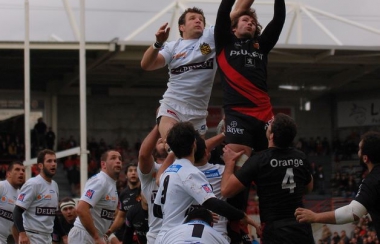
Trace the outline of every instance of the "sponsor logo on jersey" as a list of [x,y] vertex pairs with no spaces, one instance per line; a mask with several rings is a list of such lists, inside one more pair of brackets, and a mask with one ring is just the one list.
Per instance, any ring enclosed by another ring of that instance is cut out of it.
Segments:
[[244,134],[244,129],[238,128],[237,127],[237,122],[235,121],[233,121],[229,124],[231,125],[227,125],[226,131],[227,133],[238,134],[242,134],[240,135]]
[[26,194],[24,192],[22,195],[21,193],[18,197],[18,201],[19,201],[23,202]]
[[214,65],[213,64],[213,58],[211,58],[204,62],[202,62],[189,64],[181,66],[171,69],[171,74],[181,74],[192,70],[207,69],[213,69]]
[[85,198],[86,197],[90,199],[92,199],[93,195],[95,192],[94,190],[88,189],[85,194]]
[[106,195],[105,198],[106,201],[116,201],[117,199],[117,197],[115,196]]
[[216,169],[214,170],[209,170],[201,171],[205,174],[206,178],[216,178],[221,176],[218,170]]
[[55,193],[55,191],[53,190],[49,190],[49,193]]
[[296,167],[303,166],[303,160],[301,159],[278,159],[273,159],[270,161],[270,165],[273,167],[279,167],[283,166],[285,167],[292,166]]
[[263,58],[263,54],[261,54],[255,51],[253,52],[248,52],[248,50],[241,49],[239,50],[231,50],[230,52],[230,56],[248,56],[252,58],[259,58],[261,61]]
[[184,58],[187,56],[187,52],[180,52],[182,53],[175,54],[173,57],[173,59],[177,59]]
[[41,194],[37,195],[36,199],[39,200],[51,200],[52,198],[53,197],[49,194],[43,195],[45,194]]
[[212,51],[210,45],[207,43],[202,43],[199,48],[200,48],[202,55],[206,55],[211,53]]
[[5,210],[1,209],[0,210],[0,217],[6,219],[10,221],[13,221],[13,213],[10,211]]
[[115,212],[114,210],[102,209],[101,212],[100,217],[104,219],[111,220],[115,219],[114,218]]
[[210,188],[208,184],[204,184],[206,185],[202,185],[203,190],[207,193],[212,193],[212,189]]
[[251,57],[247,56],[245,58],[245,67],[256,67],[255,64],[255,59]]
[[35,214],[39,216],[55,216],[56,208],[52,207],[36,207],[36,209]]
[[165,172],[177,172],[183,167],[180,165],[174,164],[172,165],[165,170]]
[[2,196],[1,198],[1,202],[7,203],[10,204],[14,204],[16,199],[17,198],[13,196],[14,199],[7,198],[6,196]]

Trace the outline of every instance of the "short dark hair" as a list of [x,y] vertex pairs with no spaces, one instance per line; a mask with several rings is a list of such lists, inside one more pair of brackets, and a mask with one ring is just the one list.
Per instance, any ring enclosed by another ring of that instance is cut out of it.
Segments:
[[129,165],[128,163],[124,173],[126,174],[127,173],[129,168],[132,167],[136,167],[137,169],[138,165],[135,163],[129,163]]
[[[179,18],[178,22],[178,26],[183,25],[186,23],[186,14],[189,13],[197,13],[202,15],[204,20],[204,24],[206,27],[206,18],[205,18],[203,10],[195,7],[191,8],[189,8],[184,11]],[[183,32],[180,30],[179,30],[181,38],[183,36]]]
[[22,162],[18,161],[11,161],[13,162],[9,163],[7,170],[7,172],[9,172],[13,170],[14,165],[19,165],[24,166]]
[[47,149],[43,149],[45,150],[41,150],[38,154],[37,159],[37,163],[44,163],[45,155],[55,155],[55,152],[53,150]]
[[375,164],[379,164],[380,162],[380,133],[375,131],[369,131],[367,132],[361,136],[362,143],[361,148],[361,153],[362,155],[366,155],[371,163]]
[[257,39],[261,34],[262,28],[261,24],[258,22],[258,18],[255,9],[251,8],[248,10],[242,11],[240,12],[236,15],[234,17],[231,21],[231,29],[236,28],[238,24],[240,17],[247,15],[252,18],[253,18],[256,24],[256,29],[253,39]]
[[174,125],[169,131],[166,141],[170,148],[174,153],[176,157],[180,159],[181,158],[188,156],[192,153],[193,148],[193,144],[195,140],[196,136],[196,132],[193,125],[189,122],[179,122]]
[[212,215],[210,211],[203,207],[198,207],[200,208],[196,208],[188,214],[185,220],[185,224],[186,223],[192,220],[198,219],[203,221],[212,226],[213,220],[213,219]]
[[196,133],[196,150],[194,156],[195,163],[200,161],[204,158],[205,154],[206,146],[205,140],[201,137],[199,133]]
[[277,113],[279,114],[275,115],[274,120],[271,125],[271,131],[273,134],[273,141],[276,147],[284,148],[292,146],[293,141],[297,133],[297,128],[295,122],[291,117],[287,115],[282,113]]

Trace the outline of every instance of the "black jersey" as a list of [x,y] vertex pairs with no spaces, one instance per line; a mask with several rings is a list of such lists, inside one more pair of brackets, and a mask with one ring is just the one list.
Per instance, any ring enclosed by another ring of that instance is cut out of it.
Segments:
[[141,204],[139,203],[134,206],[128,211],[126,221],[126,229],[125,234],[123,239],[123,243],[131,243],[133,232],[135,232],[137,236],[139,244],[146,244],[147,242],[146,233],[147,233],[149,229],[148,222],[148,210],[143,209]]
[[231,27],[230,12],[235,0],[222,0],[221,4],[218,11],[214,33],[215,37],[217,60],[221,77],[224,93],[224,108],[231,108],[244,114],[252,116],[264,121],[268,121],[272,116],[272,108],[269,97],[267,93],[267,70],[268,54],[277,42],[283,27],[285,20],[285,4],[284,0],[275,0],[274,17],[257,40],[253,39],[238,39],[231,31]]
[[139,189],[137,188],[131,189],[127,186],[120,194],[119,199],[119,210],[126,212],[133,206],[138,202],[136,198],[138,197]]
[[246,186],[250,185],[253,180],[257,187],[257,193],[259,197],[260,217],[262,223],[266,223],[284,219],[295,219],[294,214],[296,208],[303,207],[302,199],[307,185],[311,180],[310,166],[305,154],[293,148],[287,148],[283,149],[277,148],[270,148],[249,158],[240,170],[235,173],[238,180]]
[[362,182],[360,186],[357,194],[355,200],[362,204],[367,210],[371,217],[373,221],[374,226],[378,236],[380,235],[380,165],[376,165],[366,177]]

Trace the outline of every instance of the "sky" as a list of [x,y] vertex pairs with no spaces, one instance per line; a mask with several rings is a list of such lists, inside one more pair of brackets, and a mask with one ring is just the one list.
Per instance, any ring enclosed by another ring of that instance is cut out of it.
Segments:
[[[380,0],[302,0],[286,1],[288,14],[284,28],[278,44],[332,45],[359,46],[380,46]],[[157,14],[171,4],[174,0],[85,0],[86,18],[86,42],[108,42],[115,38],[123,40]],[[30,10],[30,41],[77,41],[72,29],[64,7],[64,0],[29,0]],[[0,41],[23,41],[25,32],[24,17],[24,8],[25,0],[0,0],[0,20],[1,26]],[[152,43],[155,39],[154,34],[163,23],[171,21],[174,11],[173,7],[130,40],[136,43]],[[186,7],[196,6],[203,9],[208,23],[213,24],[215,19],[220,0],[177,0]],[[273,15],[273,0],[258,0],[253,5],[256,9],[260,23],[265,27]],[[291,27],[295,6],[305,7],[331,34],[332,38],[318,27],[305,12],[301,13],[302,28]],[[314,9],[375,29],[379,33],[374,33],[322,14],[313,12]],[[76,20],[79,27],[80,0],[68,0]],[[171,39],[177,38],[176,25],[174,20]],[[182,8],[177,11],[182,13]]]

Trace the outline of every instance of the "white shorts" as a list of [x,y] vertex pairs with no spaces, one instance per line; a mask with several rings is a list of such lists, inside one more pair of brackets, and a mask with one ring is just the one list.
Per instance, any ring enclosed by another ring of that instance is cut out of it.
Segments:
[[147,240],[147,244],[154,244],[157,237],[157,233],[155,233],[147,232],[146,236]]
[[95,241],[87,231],[82,229],[75,226],[70,230],[68,237],[68,243],[71,244],[95,244]]
[[52,239],[50,234],[36,233],[32,233],[27,231],[25,232],[29,239],[30,243],[31,244],[50,244],[52,243]]
[[206,134],[207,129],[206,120],[208,113],[207,111],[192,109],[183,105],[184,104],[169,104],[161,102],[161,103],[160,107],[158,111],[157,118],[164,116],[172,118],[179,122],[190,122],[194,125],[194,129],[198,131],[200,135],[202,135]]

